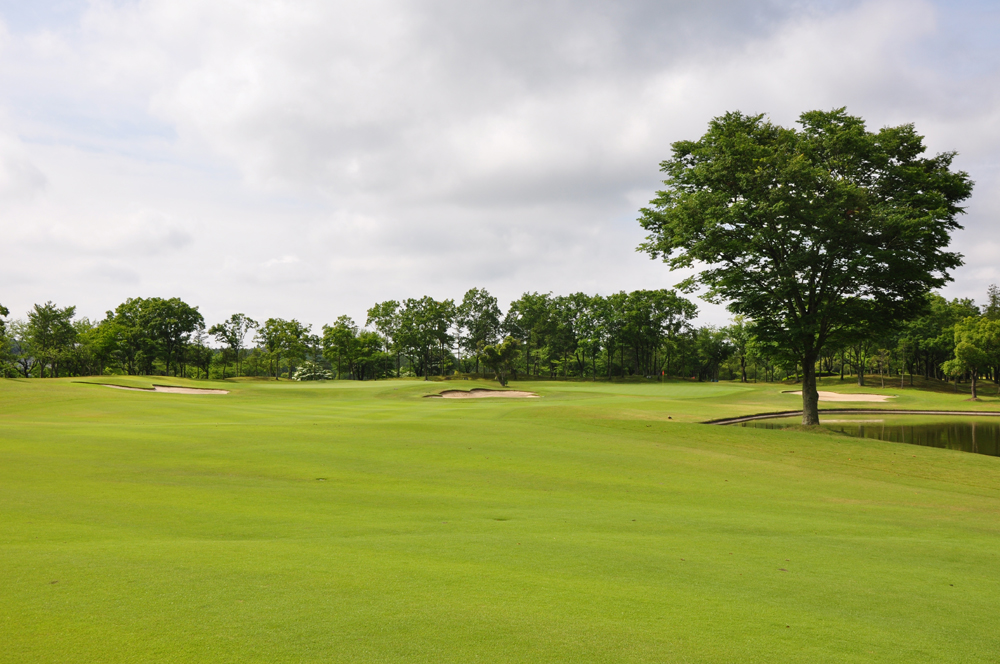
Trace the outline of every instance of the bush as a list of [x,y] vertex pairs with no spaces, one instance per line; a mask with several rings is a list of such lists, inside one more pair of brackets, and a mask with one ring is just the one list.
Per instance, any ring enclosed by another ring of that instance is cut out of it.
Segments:
[[324,369],[315,362],[305,361],[293,374],[292,379],[298,381],[325,380],[332,380],[333,377],[330,371]]

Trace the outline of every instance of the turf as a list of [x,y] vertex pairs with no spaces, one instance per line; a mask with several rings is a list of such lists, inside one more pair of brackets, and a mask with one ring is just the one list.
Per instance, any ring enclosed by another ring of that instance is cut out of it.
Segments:
[[[532,400],[432,400],[421,396],[456,385],[403,381],[316,383],[191,383],[232,390],[223,397],[131,392],[62,380],[0,381],[0,662],[994,662],[1000,649],[1000,458],[839,436],[698,424],[715,417],[798,407],[779,385],[514,382],[544,397]],[[894,387],[892,402],[864,407],[1000,410],[992,396],[973,404],[965,395]],[[822,389],[883,392],[827,380]],[[117,377],[117,384],[185,383]]]

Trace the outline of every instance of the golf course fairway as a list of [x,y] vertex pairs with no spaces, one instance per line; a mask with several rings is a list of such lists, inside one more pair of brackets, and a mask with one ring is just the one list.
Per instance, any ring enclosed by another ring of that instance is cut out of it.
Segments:
[[[705,425],[702,420],[801,407],[779,384],[512,382],[540,398],[426,399],[442,390],[497,386],[486,381],[195,382],[163,378],[0,380],[0,662],[996,662],[1000,657],[1000,458],[820,433]],[[872,408],[1000,410],[995,396],[976,403],[946,392],[856,386],[825,378],[819,389],[899,395]],[[157,384],[225,389],[229,394],[184,394],[108,389],[101,382],[149,388]]]

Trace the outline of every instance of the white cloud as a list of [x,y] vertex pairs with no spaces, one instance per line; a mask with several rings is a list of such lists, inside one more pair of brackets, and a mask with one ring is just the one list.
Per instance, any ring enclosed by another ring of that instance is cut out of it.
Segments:
[[0,135],[0,200],[20,200],[33,198],[46,189],[47,179],[43,172],[30,160],[23,145],[17,140],[11,137]]
[[[45,246],[55,263],[41,270],[25,257],[6,267],[24,276],[5,298],[18,309],[44,299],[72,300],[94,316],[131,294],[181,295],[215,318],[240,310],[256,317],[291,316],[321,324],[344,312],[359,318],[374,300],[423,295],[458,298],[468,286],[486,286],[505,300],[527,290],[596,291],[668,286],[681,278],[633,251],[643,235],[633,219],[658,184],[657,163],[668,155],[670,141],[699,136],[709,118],[727,110],[764,111],[786,124],[803,110],[845,105],[877,126],[914,120],[934,150],[959,149],[961,165],[982,181],[1000,154],[995,66],[955,75],[956,62],[929,52],[947,36],[940,8],[928,2],[876,1],[838,4],[704,2],[558,3],[327,2],[152,0],[125,3],[95,0],[82,11],[79,22],[10,33],[0,40],[0,100],[21,152],[0,152],[0,197],[7,181],[20,202],[0,222],[0,232],[25,246]],[[984,290],[995,260],[977,248],[997,239],[991,221],[1000,204],[983,186],[970,206],[969,231],[955,240],[970,262],[959,274],[965,289]]]

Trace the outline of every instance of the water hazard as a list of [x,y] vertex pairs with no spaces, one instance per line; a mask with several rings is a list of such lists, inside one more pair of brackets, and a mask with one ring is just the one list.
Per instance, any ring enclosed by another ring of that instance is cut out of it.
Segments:
[[[884,416],[866,415],[825,417],[821,413],[821,425],[828,429],[852,436],[955,450],[995,456],[1000,456],[1000,417],[977,418],[973,416],[953,417],[931,416]],[[757,428],[778,429],[801,424],[801,416],[743,422],[737,426]]]

